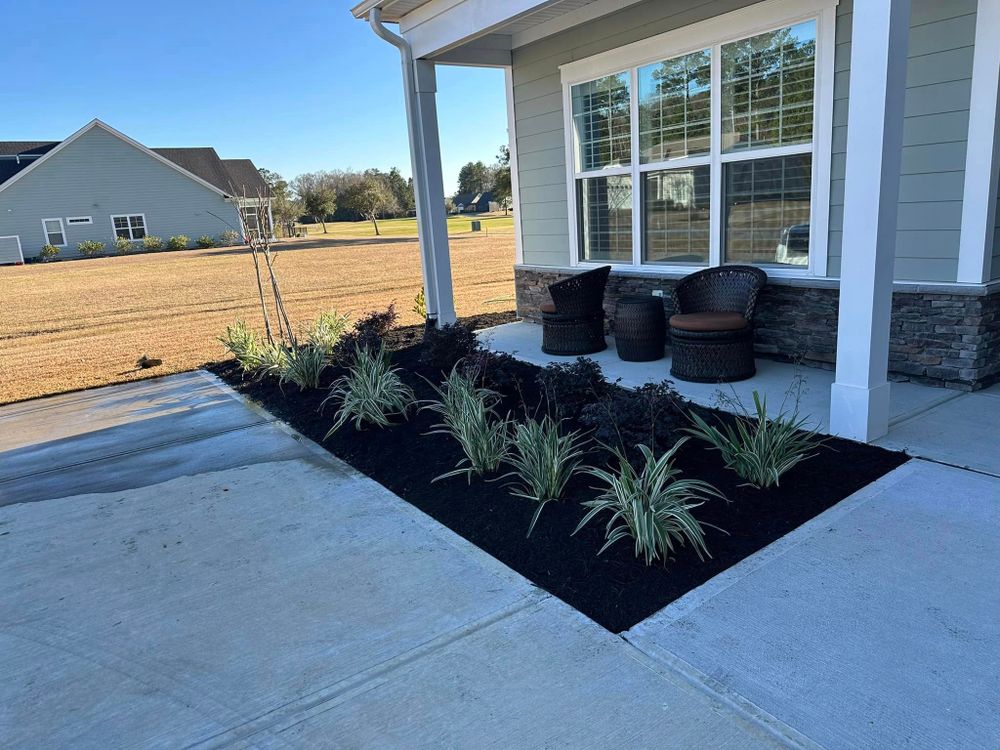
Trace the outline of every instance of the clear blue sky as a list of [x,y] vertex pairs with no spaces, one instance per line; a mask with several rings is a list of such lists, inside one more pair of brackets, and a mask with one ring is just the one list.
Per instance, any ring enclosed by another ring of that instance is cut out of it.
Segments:
[[[301,172],[337,168],[398,167],[408,176],[410,169],[398,52],[349,15],[350,0],[172,0],[168,2],[41,0],[24,3],[3,1],[3,25],[10,30],[0,48],[0,140],[60,140],[96,116],[148,146],[214,146],[223,158],[246,157],[289,178]],[[490,163],[507,138],[503,71],[441,66],[438,70],[438,99],[446,193],[453,190],[460,165],[474,159]]]

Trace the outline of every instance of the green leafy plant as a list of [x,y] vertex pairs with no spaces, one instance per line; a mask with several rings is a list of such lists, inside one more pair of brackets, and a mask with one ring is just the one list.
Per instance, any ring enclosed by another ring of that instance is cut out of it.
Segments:
[[422,408],[441,414],[441,423],[434,425],[428,434],[449,434],[460,444],[465,456],[454,470],[437,477],[434,481],[464,474],[470,483],[474,474],[480,476],[496,471],[507,455],[510,418],[500,418],[494,409],[500,398],[495,392],[479,386],[456,365],[440,386],[432,385],[440,399],[425,402]]
[[127,238],[123,237],[116,237],[114,243],[114,247],[118,255],[124,255],[132,251],[134,248],[133,242]]
[[281,378],[288,365],[288,348],[281,343],[276,341],[262,343],[257,358],[257,372],[260,377],[270,377]]
[[323,404],[332,400],[341,403],[334,422],[324,439],[328,438],[350,420],[359,431],[365,423],[383,427],[390,426],[392,416],[405,416],[414,399],[413,391],[399,377],[397,368],[391,366],[388,352],[382,346],[376,351],[360,347],[355,352],[354,361],[347,374],[336,380]]
[[83,255],[87,257],[94,257],[103,253],[105,246],[104,242],[93,240],[85,240],[77,244],[78,251]]
[[43,262],[48,261],[56,257],[59,253],[59,248],[50,244],[46,244],[41,249],[39,256]]
[[201,235],[196,241],[196,243],[199,248],[210,248],[214,247],[216,243],[214,238],[208,235]]
[[415,313],[422,319],[426,319],[427,314],[426,305],[425,292],[423,286],[416,295],[411,309]]
[[190,238],[185,235],[176,235],[168,238],[167,243],[167,248],[171,250],[177,250],[186,249],[190,244]]
[[240,234],[234,230],[230,229],[222,232],[219,236],[219,246],[229,246],[237,244],[240,238]]
[[[750,485],[757,488],[765,488],[778,485],[782,475],[803,461],[816,455],[815,451],[825,440],[816,429],[806,429],[811,418],[799,415],[798,404],[802,386],[800,381],[789,390],[777,417],[768,419],[766,398],[753,391],[754,412],[750,412],[738,397],[723,398],[726,407],[737,414],[736,422],[730,425],[720,420],[713,426],[695,412],[689,416],[694,425],[685,431],[706,442],[721,453],[726,466],[735,472]],[[795,393],[795,407],[790,410],[786,409],[787,395]]]
[[238,319],[231,325],[226,327],[224,334],[218,339],[228,351],[236,358],[244,372],[253,372],[260,366],[262,345],[259,334],[242,319]]
[[153,235],[146,235],[142,240],[142,245],[145,250],[152,251],[160,250],[163,246],[163,242],[160,237]]
[[284,366],[279,376],[279,386],[289,382],[293,383],[303,390],[319,387],[322,373],[330,365],[325,351],[321,348],[310,345],[306,345],[295,348],[286,349],[286,354]]
[[506,461],[514,470],[501,478],[519,478],[519,482],[512,483],[513,495],[538,503],[529,526],[526,536],[530,536],[546,504],[560,500],[570,479],[579,471],[585,452],[585,438],[578,430],[562,435],[559,423],[546,415],[540,422],[532,419],[514,425],[510,432],[509,449]]
[[343,336],[350,318],[349,314],[340,314],[335,311],[324,311],[305,331],[305,337],[310,345],[320,349],[327,355],[332,355],[336,346]]
[[643,558],[646,566],[660,560],[665,564],[668,557],[679,547],[690,543],[702,561],[710,555],[705,542],[705,524],[698,521],[691,512],[710,498],[726,499],[718,490],[706,482],[695,479],[679,479],[680,471],[674,465],[675,454],[688,438],[682,438],[658,459],[647,445],[638,446],[642,459],[637,470],[619,450],[613,450],[619,466],[614,472],[594,467],[586,470],[605,485],[598,498],[583,503],[589,510],[573,532],[575,534],[599,514],[606,512],[612,514],[605,527],[605,543],[597,554],[601,554],[616,542],[629,538],[633,539],[635,556]]

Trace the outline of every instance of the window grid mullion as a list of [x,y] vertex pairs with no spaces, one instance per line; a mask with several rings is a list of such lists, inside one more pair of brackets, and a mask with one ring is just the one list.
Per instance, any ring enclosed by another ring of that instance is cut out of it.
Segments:
[[629,70],[630,80],[630,141],[632,195],[632,264],[637,266],[642,264],[645,241],[643,237],[640,175],[639,170],[640,160],[639,149],[639,109],[638,68],[633,68]]

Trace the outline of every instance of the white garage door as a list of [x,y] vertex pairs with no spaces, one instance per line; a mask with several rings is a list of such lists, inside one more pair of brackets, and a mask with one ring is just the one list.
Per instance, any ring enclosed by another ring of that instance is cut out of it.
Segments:
[[0,265],[5,264],[16,264],[23,263],[23,257],[19,238],[16,234],[11,236],[0,236]]

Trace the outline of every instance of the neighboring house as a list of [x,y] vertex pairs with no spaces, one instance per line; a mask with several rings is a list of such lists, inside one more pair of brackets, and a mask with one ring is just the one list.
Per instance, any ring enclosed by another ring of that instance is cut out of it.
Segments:
[[[747,262],[764,266],[771,281],[759,300],[758,351],[837,369],[831,399],[833,430],[847,436],[870,440],[888,429],[888,373],[961,389],[980,389],[1000,379],[1000,233],[996,232],[1000,2],[991,0],[764,0],[672,0],[510,0],[363,0],[352,11],[403,54],[409,128],[419,205],[435,206],[427,195],[440,194],[434,72],[437,64],[492,66],[506,71],[517,260],[515,278],[519,314],[536,317],[548,284],[587,267],[614,265],[606,300],[609,311],[620,294],[667,292],[677,279],[701,267]],[[420,221],[429,312],[444,323],[454,317],[446,237],[433,210]],[[385,21],[399,23],[399,36],[382,26]]]
[[[78,243],[89,239],[111,244],[117,236],[139,241],[147,235],[167,237],[184,234],[193,240],[202,235],[216,237],[230,228],[241,232],[240,206],[257,205],[260,195],[269,208],[266,186],[250,159],[221,160],[213,148],[148,148],[96,119],[62,142],[0,142],[0,263],[17,263],[37,254],[46,243],[60,248],[60,257],[76,256]],[[256,229],[256,211],[249,210],[248,229]]]
[[493,201],[493,193],[489,191],[484,192],[468,193],[460,193],[456,195],[453,202],[457,213],[480,213],[490,211],[490,206]]

